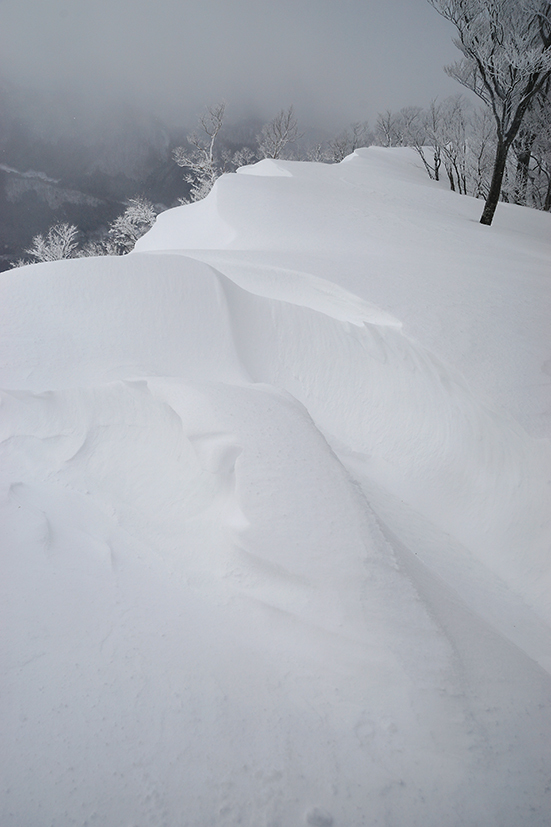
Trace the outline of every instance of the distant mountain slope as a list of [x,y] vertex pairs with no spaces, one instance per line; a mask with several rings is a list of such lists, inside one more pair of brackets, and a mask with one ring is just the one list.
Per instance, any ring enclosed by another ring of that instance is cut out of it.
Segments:
[[127,107],[109,111],[86,112],[78,101],[68,99],[60,94],[35,93],[31,91],[5,87],[0,89],[0,109],[2,116],[0,131],[0,269],[8,269],[11,262],[21,257],[36,233],[45,233],[52,224],[62,221],[76,224],[86,239],[122,212],[124,200],[138,194],[146,194],[152,201],[170,205],[186,191],[181,172],[170,157],[171,137],[163,124]]

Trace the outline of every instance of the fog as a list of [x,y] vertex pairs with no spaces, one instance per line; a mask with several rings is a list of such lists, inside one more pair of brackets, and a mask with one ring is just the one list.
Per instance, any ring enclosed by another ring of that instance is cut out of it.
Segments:
[[[377,112],[409,105],[425,105],[432,99],[461,91],[442,69],[459,55],[452,43],[453,30],[425,0],[273,0],[47,0],[0,0],[0,71],[3,82],[23,88],[58,93],[78,100],[93,122],[93,114],[122,103],[145,110],[173,125],[192,122],[205,106],[225,99],[229,120],[249,116],[271,117],[276,111],[293,103],[302,126],[328,130],[340,129],[352,121],[375,120]],[[61,123],[55,126],[62,132],[68,126]]]

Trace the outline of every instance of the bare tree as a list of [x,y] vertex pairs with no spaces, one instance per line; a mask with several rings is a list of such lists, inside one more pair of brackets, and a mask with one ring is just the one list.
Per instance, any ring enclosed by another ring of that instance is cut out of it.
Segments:
[[375,139],[384,147],[409,146],[414,147],[421,159],[427,173],[431,179],[439,180],[439,172],[441,164],[441,150],[437,133],[437,126],[439,119],[440,105],[434,100],[427,111],[415,106],[404,107],[397,114],[389,110],[378,115],[375,131]]
[[380,145],[386,147],[392,147],[401,145],[402,137],[399,116],[387,109],[384,113],[379,113],[375,127],[375,136]]
[[264,158],[278,159],[283,157],[283,153],[287,146],[294,143],[302,137],[298,130],[298,123],[295,116],[292,104],[287,110],[282,110],[268,123],[264,125],[257,139],[260,156]]
[[442,142],[442,154],[451,189],[457,191],[461,195],[467,195],[467,158],[469,151],[469,142],[468,138],[471,122],[463,95],[455,95],[444,100],[443,113],[443,134],[446,138]]
[[307,148],[306,155],[308,161],[312,162],[325,163],[330,161],[330,158],[328,150],[324,142],[318,142],[317,144],[311,145]]
[[223,168],[223,172],[233,172],[240,168],[254,163],[259,160],[254,150],[248,146],[244,146],[233,152],[228,150],[224,150],[221,155]]
[[420,136],[423,141],[426,130],[423,123],[423,111],[421,107],[415,106],[408,106],[402,108],[399,112],[396,121],[397,129],[401,145],[407,143],[409,138],[419,139]]
[[[485,106],[477,110],[459,94],[440,101],[433,100],[425,110],[418,107],[406,107],[395,113],[388,111],[379,117],[378,137],[384,145],[390,136],[394,145],[409,146],[415,149],[422,161],[429,178],[439,181],[442,168],[445,169],[451,189],[456,192],[486,198],[489,191],[496,143],[495,134],[495,122],[489,109]],[[509,179],[511,171],[508,167]]]
[[354,122],[350,127],[345,129],[329,142],[326,155],[331,162],[338,163],[353,152],[358,148],[368,146],[372,143],[372,136],[367,122]]
[[441,145],[439,129],[442,106],[434,99],[427,110],[423,110],[419,107],[404,107],[395,117],[394,128],[401,145],[412,146],[418,153],[430,178],[438,181],[440,176],[441,158]]
[[481,98],[491,108],[496,126],[496,146],[492,178],[481,219],[482,224],[491,225],[500,196],[509,150],[518,133],[525,115],[533,99],[544,87],[551,74],[551,3],[546,0],[427,0],[441,15],[455,25],[458,35],[455,44],[463,54],[464,58],[446,69],[448,74]]
[[439,106],[435,127],[434,142],[438,147],[439,155],[442,159],[447,174],[451,189],[461,194],[467,194],[468,190],[467,177],[468,133],[470,123],[464,99],[460,94],[445,99]]
[[203,134],[192,133],[187,139],[192,148],[178,147],[173,151],[173,157],[178,165],[188,170],[184,177],[187,183],[191,184],[190,196],[189,200],[193,202],[203,199],[210,191],[221,171],[216,155],[216,141],[223,124],[225,109],[225,103],[221,103],[207,108],[207,113],[200,117],[200,124]]

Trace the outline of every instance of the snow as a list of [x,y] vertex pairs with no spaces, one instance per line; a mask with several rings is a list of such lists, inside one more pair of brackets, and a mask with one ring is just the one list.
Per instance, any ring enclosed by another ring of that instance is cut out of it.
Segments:
[[9,173],[14,173],[24,178],[38,178],[45,182],[57,184],[60,183],[60,179],[54,179],[48,176],[44,172],[32,170],[27,170],[26,172],[22,172],[12,167],[5,164],[0,164],[0,170]]
[[205,201],[165,212],[129,256],[61,261],[1,273],[0,386],[2,390],[0,493],[2,536],[2,827],[30,825],[323,827],[476,825],[508,827],[548,825],[551,804],[551,465],[550,216],[502,204],[492,229],[477,224],[481,204],[428,180],[413,150],[369,148],[333,165],[266,160],[221,178]]

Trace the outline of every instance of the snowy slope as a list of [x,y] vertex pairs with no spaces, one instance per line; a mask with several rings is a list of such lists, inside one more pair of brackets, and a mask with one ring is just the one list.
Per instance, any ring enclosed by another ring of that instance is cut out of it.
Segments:
[[3,764],[2,825],[163,825],[338,826],[547,825],[551,799],[551,470],[548,330],[551,262],[548,215],[502,205],[492,230],[475,223],[481,203],[457,196],[425,178],[412,151],[370,148],[335,166],[265,161],[219,180],[205,201],[163,213],[130,256],[35,265],[3,274],[0,336],[2,561]]

